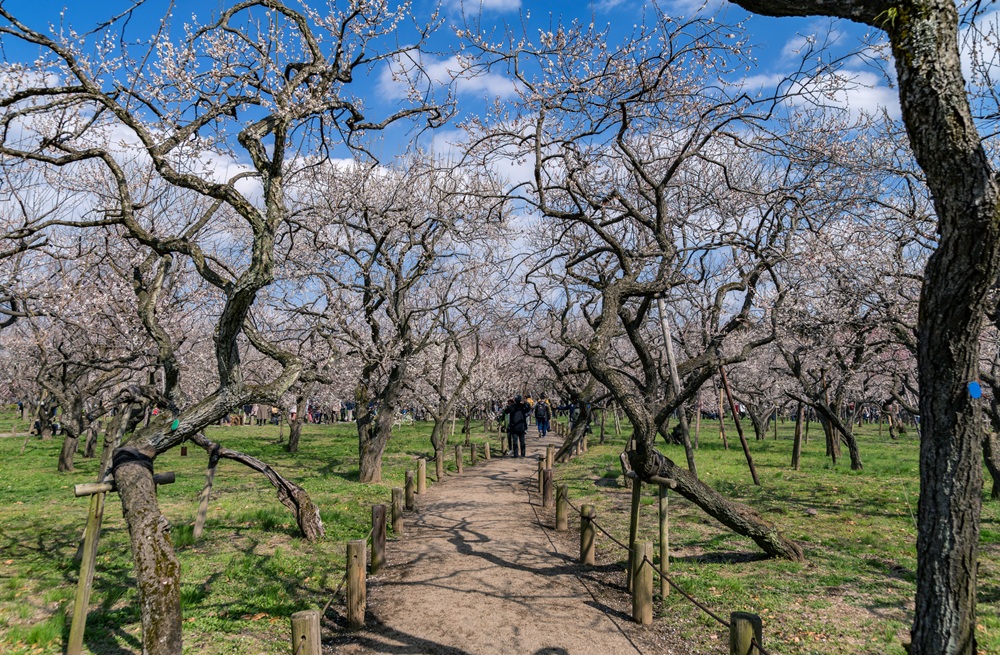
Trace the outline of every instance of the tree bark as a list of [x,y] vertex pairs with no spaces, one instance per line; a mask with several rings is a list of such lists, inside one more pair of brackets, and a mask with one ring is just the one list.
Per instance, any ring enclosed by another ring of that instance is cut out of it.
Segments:
[[138,463],[131,462],[115,467],[114,474],[125,518],[128,525],[141,611],[144,655],[178,655],[182,652],[180,590],[180,567],[169,538],[170,526],[159,510],[151,471]]
[[637,439],[637,450],[629,453],[632,466],[642,479],[663,478],[676,482],[675,490],[721,523],[739,534],[749,537],[769,555],[796,561],[804,560],[803,550],[796,543],[782,536],[775,526],[766,521],[748,506],[732,501],[702,482],[688,471],[678,466],[667,457],[657,452],[643,454],[644,440]]
[[189,439],[204,449],[213,457],[236,461],[263,474],[277,490],[278,500],[292,512],[303,535],[308,541],[314,541],[326,534],[317,506],[302,487],[284,478],[263,461],[248,455],[221,446],[209,440],[201,434],[196,434]]
[[914,655],[972,655],[977,649],[975,630],[978,549],[982,483],[981,444],[983,432],[981,409],[967,391],[968,381],[977,379],[980,335],[989,294],[1000,272],[1000,187],[977,131],[967,96],[958,45],[959,15],[953,0],[923,0],[903,4],[854,0],[735,0],[749,10],[778,16],[824,14],[850,18],[887,31],[895,61],[901,108],[913,152],[927,179],[938,219],[939,241],[925,268],[917,326],[917,355],[920,391],[920,491],[917,546],[917,588],[911,651]]
[[73,459],[78,449],[79,441],[79,436],[66,430],[64,435],[64,439],[59,458],[57,468],[59,472],[74,472],[74,466]]

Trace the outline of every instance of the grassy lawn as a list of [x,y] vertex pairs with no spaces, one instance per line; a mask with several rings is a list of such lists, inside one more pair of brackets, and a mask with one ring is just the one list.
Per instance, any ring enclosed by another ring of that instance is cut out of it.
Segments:
[[[903,653],[900,643],[908,631],[914,593],[917,444],[913,432],[894,443],[867,427],[859,435],[866,470],[851,473],[846,458],[834,468],[825,457],[821,431],[814,423],[799,472],[789,470],[792,424],[779,425],[778,440],[749,443],[763,486],[754,487],[736,439],[723,451],[716,427],[703,424],[698,460],[700,474],[709,485],[750,504],[806,548],[806,564],[760,559],[755,544],[729,532],[680,497],[671,494],[671,573],[677,583],[722,616],[739,609],[764,616],[766,648],[773,653]],[[175,471],[177,483],[159,488],[161,509],[174,526],[173,537],[182,566],[185,652],[221,654],[288,653],[288,616],[298,610],[322,607],[341,580],[346,540],[364,538],[370,527],[370,505],[390,501],[392,486],[402,486],[405,470],[431,451],[428,425],[403,428],[390,443],[384,462],[384,484],[357,484],[357,441],[351,426],[305,426],[299,454],[287,454],[277,442],[278,427],[220,427],[208,432],[208,437],[264,460],[307,489],[320,507],[328,536],[314,545],[296,536],[296,525],[264,478],[230,461],[219,465],[204,538],[194,544],[190,535],[208,457],[191,444],[186,458],[176,449],[157,459],[157,471]],[[67,637],[79,566],[74,559],[87,514],[87,499],[73,497],[72,485],[94,480],[99,462],[78,458],[75,474],[55,472],[60,442],[31,439],[22,455],[23,436],[5,436],[23,428],[9,412],[0,416],[0,653],[60,653]],[[116,495],[108,498],[84,652],[117,655],[139,651],[139,624],[127,537]],[[629,492],[622,487],[617,458],[626,437],[611,434],[603,447],[593,442],[588,453],[556,469],[557,481],[569,484],[571,502],[597,504],[599,522],[621,538],[627,537]],[[1000,652],[1000,505],[987,502],[983,513],[979,619],[980,652]],[[720,639],[718,626],[676,593],[658,610],[692,639],[709,643]],[[657,501],[651,488],[644,497],[641,537],[655,539]],[[606,538],[598,537],[599,558],[625,560]],[[669,446],[664,452],[682,462],[682,451]]]
[[[671,558],[669,575],[682,588],[726,619],[731,611],[749,611],[763,616],[766,648],[771,653],[860,653],[903,655],[902,641],[908,641],[915,589],[915,519],[918,496],[918,446],[915,430],[895,441],[879,436],[877,425],[858,429],[864,470],[852,473],[846,451],[835,467],[826,456],[822,430],[813,423],[798,472],[790,469],[793,423],[778,424],[778,440],[753,441],[752,430],[745,426],[761,486],[754,486],[733,425],[727,428],[731,449],[723,449],[716,423],[703,424],[696,460],[702,480],[727,495],[747,503],[803,546],[808,562],[801,564],[760,558],[756,544],[729,531],[674,492],[669,497]],[[623,540],[627,537],[630,491],[621,488],[618,459],[622,446],[617,436],[612,444],[591,447],[588,453],[556,472],[561,481],[568,484],[571,503],[589,502],[598,506],[598,522]],[[982,516],[977,633],[980,653],[1000,653],[1000,504],[986,500]],[[700,642],[719,641],[719,652],[725,652],[725,635],[718,624],[677,593],[671,593],[659,612],[683,627],[686,635]],[[658,533],[656,489],[644,490],[639,537],[656,542]],[[625,553],[598,534],[599,554],[624,561]],[[682,447],[661,446],[660,450],[682,465],[685,460]]]

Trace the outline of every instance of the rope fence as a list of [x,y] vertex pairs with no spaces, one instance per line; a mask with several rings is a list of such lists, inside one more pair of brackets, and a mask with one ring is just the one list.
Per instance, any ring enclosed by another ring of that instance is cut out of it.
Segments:
[[[646,564],[673,588],[692,604],[732,633],[734,626],[733,622],[724,619],[696,599],[679,586],[676,582],[648,557],[644,555],[641,563]],[[618,539],[597,522],[592,514],[588,519],[591,526],[603,534],[615,544],[628,553],[632,553],[632,548]],[[768,651],[764,649],[756,635],[752,635],[749,642],[759,655],[771,655]],[[575,511],[582,516],[584,511],[569,500],[568,496],[562,496],[566,503]]]

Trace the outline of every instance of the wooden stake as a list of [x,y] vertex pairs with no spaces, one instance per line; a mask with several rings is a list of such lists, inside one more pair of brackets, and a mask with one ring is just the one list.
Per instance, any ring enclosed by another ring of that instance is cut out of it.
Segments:
[[758,615],[742,612],[732,612],[730,618],[730,628],[729,651],[730,655],[760,655],[760,650],[753,645],[753,640],[763,648],[762,627],[762,620]]
[[414,473],[411,469],[405,472],[405,506],[406,510],[411,511],[415,508],[415,500],[414,496],[415,492]]
[[559,532],[568,530],[568,485],[558,485],[556,492],[556,528]]
[[627,587],[631,592],[633,589],[633,578],[632,580],[633,566],[632,555],[637,537],[639,513],[641,504],[641,495],[643,483],[638,477],[633,482],[628,545],[629,549],[629,563],[627,569]]
[[348,541],[347,546],[347,605],[346,609],[349,629],[356,630],[363,628],[365,621],[366,599],[366,570],[365,553],[366,539]]
[[668,486],[661,484],[658,485],[659,519],[660,570],[662,574],[660,577],[660,588],[661,598],[665,599],[669,594],[670,587],[667,580],[667,576],[669,569],[669,525],[668,502]]
[[199,506],[193,531],[193,539],[198,540],[202,537],[205,522],[207,518],[207,512],[214,481],[214,476],[217,468],[218,458],[210,456],[209,466],[207,470],[205,484],[199,496]]
[[458,444],[455,447],[455,461],[458,475],[463,472],[463,458],[462,445]]
[[392,532],[398,537],[403,535],[404,527],[403,521],[404,491],[402,488],[394,487],[392,490]]
[[653,550],[653,544],[649,541],[636,542],[632,545],[631,556],[633,564],[631,576],[633,580],[632,609],[633,620],[642,625],[651,625],[653,617],[653,607],[652,603],[653,591],[653,570],[651,565]]
[[791,465],[794,470],[800,470],[800,465],[803,432],[802,425],[804,417],[804,405],[799,401],[796,416],[796,420],[793,444],[792,458]]
[[418,459],[417,482],[417,487],[416,492],[421,495],[426,493],[426,459],[421,458]]
[[595,541],[596,531],[593,523],[595,516],[595,510],[593,505],[582,505],[580,510],[581,518],[581,530],[580,563],[586,565],[595,565]]
[[443,450],[438,450],[435,455],[435,474],[438,482],[442,481],[444,474],[444,457]]
[[77,592],[75,600],[70,634],[66,654],[71,655],[81,655],[89,602],[92,589],[96,560],[97,546],[100,534],[106,494],[102,492],[91,494],[87,524],[85,532],[83,554]]
[[553,506],[553,471],[550,467],[543,470],[542,505],[545,509]]
[[372,575],[377,574],[385,564],[386,536],[386,518],[387,513],[385,504],[372,505],[372,528],[371,559],[370,568]]
[[320,613],[315,610],[307,610],[294,613],[291,617],[292,645],[292,653],[299,655],[321,655],[320,620]]
[[730,405],[738,435],[755,485],[760,486],[760,482],[756,472],[752,457],[741,424],[736,406],[728,381],[724,368],[720,366],[720,373],[724,389]]
[[489,441],[488,440],[483,443],[484,449],[484,458],[487,462],[491,460],[491,450]]
[[477,462],[477,443],[470,443],[470,466],[476,466]]

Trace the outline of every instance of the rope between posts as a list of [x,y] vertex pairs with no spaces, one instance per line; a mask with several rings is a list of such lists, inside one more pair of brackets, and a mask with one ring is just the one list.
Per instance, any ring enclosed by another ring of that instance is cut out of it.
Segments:
[[337,588],[325,605],[321,613],[321,617],[324,616],[331,605],[333,601],[340,593],[347,579],[347,575],[346,570]]
[[[644,557],[644,562],[649,564],[670,586],[676,590],[684,597],[727,629],[731,629],[731,624],[716,614],[685,591],[679,586],[667,575],[647,557]],[[590,519],[592,525],[609,538],[616,544],[624,550],[630,552],[629,547],[617,539],[606,530],[594,519]],[[759,651],[760,655],[771,655],[753,638],[752,645]],[[568,498],[564,496],[566,503],[579,514],[580,510]]]

